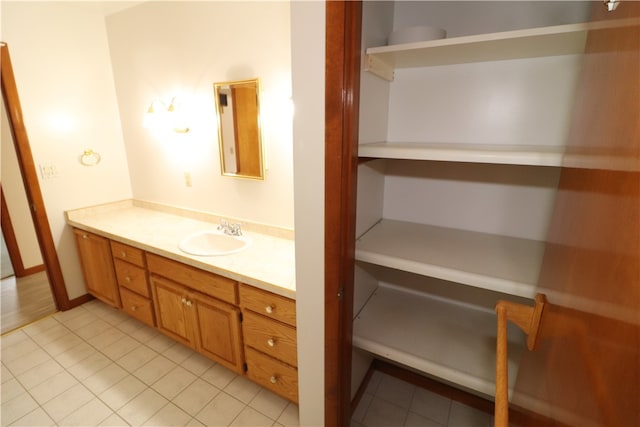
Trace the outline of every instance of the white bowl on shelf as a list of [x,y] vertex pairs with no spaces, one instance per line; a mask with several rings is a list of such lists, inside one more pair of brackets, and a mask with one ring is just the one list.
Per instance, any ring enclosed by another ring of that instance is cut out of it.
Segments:
[[446,38],[446,30],[437,27],[429,26],[412,26],[393,31],[388,38],[388,45],[393,45],[441,39]]

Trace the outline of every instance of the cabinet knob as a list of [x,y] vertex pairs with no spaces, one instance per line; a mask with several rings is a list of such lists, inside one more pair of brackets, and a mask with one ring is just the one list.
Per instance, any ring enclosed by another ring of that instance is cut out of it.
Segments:
[[186,304],[189,308],[190,307],[192,306],[192,301],[188,300],[187,299]]
[[267,342],[268,346],[273,347],[275,346],[276,342],[274,338],[269,338]]
[[125,251],[122,251],[121,253],[121,257],[126,258],[127,255]]
[[126,282],[129,283],[131,282],[131,278],[130,276],[126,276],[125,279]]
[[618,6],[620,2],[620,0],[603,0],[603,2],[609,13],[615,10]]
[[137,306],[133,305],[132,304],[131,309],[132,311],[136,311],[137,310]]
[[275,308],[275,307],[271,306],[273,305],[268,305],[265,309],[266,312],[270,314],[272,314]]
[[85,233],[83,234],[82,235],[83,240],[84,239],[88,239],[88,235]]
[[270,378],[270,382],[273,384],[276,384],[278,382],[278,378],[274,375],[273,374]]
[[182,297],[181,300],[182,303],[185,304],[187,303],[187,299],[184,297]]

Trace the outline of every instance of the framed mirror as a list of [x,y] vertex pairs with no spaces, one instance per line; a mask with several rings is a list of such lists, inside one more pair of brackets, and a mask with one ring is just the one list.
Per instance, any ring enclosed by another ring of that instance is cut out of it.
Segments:
[[259,100],[260,88],[258,79],[218,83],[214,83],[214,89],[218,126],[221,169],[223,175],[240,177],[264,180],[264,167],[260,120],[260,104]]

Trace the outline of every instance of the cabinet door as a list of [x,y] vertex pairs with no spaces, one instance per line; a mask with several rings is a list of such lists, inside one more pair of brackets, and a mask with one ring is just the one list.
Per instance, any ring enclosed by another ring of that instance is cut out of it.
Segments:
[[118,308],[121,306],[120,299],[111,253],[110,245],[108,239],[96,235],[85,231],[75,229],[74,233],[86,286],[88,292],[97,298],[110,305]]
[[237,373],[243,373],[243,366],[242,345],[240,327],[240,312],[238,308],[212,298],[198,294],[193,294],[188,299],[194,303],[190,308],[194,308],[195,314],[196,347],[198,351]]
[[549,301],[544,310],[535,351],[524,353],[518,369],[516,385],[511,401],[512,405],[534,412],[534,416],[518,422],[520,426],[640,426],[640,229],[640,24],[640,2],[624,1],[612,12],[594,2],[592,20],[608,20],[611,26],[589,32],[583,60],[582,79],[578,88],[565,158],[568,167],[563,167],[539,280],[539,291],[547,294]]
[[155,309],[157,326],[160,331],[174,339],[188,346],[195,347],[192,332],[192,316],[191,303],[187,298],[187,292],[186,288],[170,281],[152,275],[150,278],[155,304]]

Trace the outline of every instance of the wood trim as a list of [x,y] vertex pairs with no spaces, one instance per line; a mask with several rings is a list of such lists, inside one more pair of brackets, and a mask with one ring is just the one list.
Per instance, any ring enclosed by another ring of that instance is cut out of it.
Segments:
[[351,415],[350,406],[353,299],[353,285],[355,250],[355,218],[356,200],[360,65],[361,56],[360,49],[362,6],[361,1],[332,1],[326,3],[325,117],[325,320],[325,426],[349,425]]
[[373,375],[375,371],[375,358],[371,363],[360,385],[351,402],[351,413],[353,416],[364,394]]
[[33,266],[25,269],[22,271],[22,275],[20,275],[16,274],[16,277],[22,277],[27,276],[38,273],[44,271],[46,271],[46,268],[44,264],[40,264],[40,265]]
[[69,301],[69,305],[67,309],[72,309],[88,302],[96,298],[87,293],[79,297],[77,297]]
[[2,232],[4,236],[15,277],[18,278],[41,272],[46,270],[44,264],[36,265],[25,269],[22,259],[14,229],[12,224],[6,200],[0,184],[1,212],[1,216],[0,221],[2,225]]
[[22,277],[25,270],[24,266],[15,234],[4,195],[1,184],[0,187],[0,222],[2,226],[2,231],[9,254],[10,260],[16,277]]
[[37,177],[36,170],[24,122],[14,74],[7,44],[2,43],[0,47],[0,74],[1,88],[9,122],[27,198],[30,205],[36,233],[41,250],[49,281],[57,308],[61,310],[67,310],[71,308],[63,277],[47,216],[44,202]]

